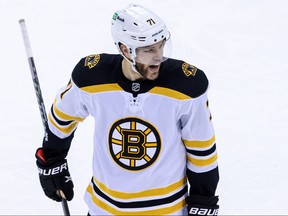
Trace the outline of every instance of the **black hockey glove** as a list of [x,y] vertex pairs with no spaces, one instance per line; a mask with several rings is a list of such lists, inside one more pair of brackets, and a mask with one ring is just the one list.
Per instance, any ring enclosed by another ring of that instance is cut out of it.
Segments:
[[42,148],[38,148],[36,152],[36,156],[37,160],[36,163],[38,167],[39,175],[40,182],[43,190],[46,196],[56,201],[60,202],[62,198],[60,197],[60,193],[64,192],[61,196],[63,197],[69,201],[73,199],[74,193],[73,188],[74,186],[68,170],[67,160],[63,158],[67,155],[61,155],[55,158],[51,158],[46,161],[43,152]]
[[197,215],[218,215],[219,206],[217,204],[218,200],[218,196],[209,197],[199,196],[188,196],[186,199],[187,206],[188,210],[188,216]]

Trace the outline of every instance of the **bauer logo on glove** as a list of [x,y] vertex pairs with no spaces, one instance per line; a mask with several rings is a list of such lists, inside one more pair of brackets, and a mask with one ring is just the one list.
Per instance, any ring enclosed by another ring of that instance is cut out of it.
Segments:
[[63,172],[64,170],[68,170],[67,162],[64,163],[58,166],[48,169],[43,169],[39,167],[38,168],[39,175],[48,176],[52,175],[56,175]]
[[189,215],[212,215],[210,216],[214,215],[218,215],[218,209],[201,208],[193,207],[192,207],[189,212]]

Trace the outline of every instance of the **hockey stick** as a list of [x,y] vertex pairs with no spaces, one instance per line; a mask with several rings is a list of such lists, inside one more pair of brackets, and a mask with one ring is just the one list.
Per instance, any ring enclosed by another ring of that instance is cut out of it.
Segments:
[[[24,19],[20,19],[19,22],[22,34],[28,60],[32,77],[33,82],[35,91],[40,112],[44,130],[45,136],[46,141],[48,138],[46,130],[48,127],[48,123],[47,116],[44,103],[42,96],[40,85],[34,60],[32,53],[31,47],[26,26],[25,21]],[[70,214],[67,202],[63,193],[61,190],[58,190],[57,193],[62,199],[61,201],[63,210],[65,216],[70,216]]]

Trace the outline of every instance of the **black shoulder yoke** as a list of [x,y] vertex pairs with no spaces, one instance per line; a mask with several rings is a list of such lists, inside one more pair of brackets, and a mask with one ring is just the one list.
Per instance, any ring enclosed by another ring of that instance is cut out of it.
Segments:
[[158,85],[161,87],[169,88],[177,91],[187,95],[190,97],[195,98],[201,95],[206,92],[209,83],[207,78],[204,72],[194,66],[187,63],[183,61],[173,59],[169,59],[163,63],[162,62]]
[[[195,98],[203,94],[208,89],[208,79],[203,71],[183,61],[174,59],[169,59],[161,64],[160,70],[160,74],[157,80],[153,81],[146,80],[138,81],[141,85],[141,90],[137,93],[143,93],[156,86],[171,89],[183,93],[190,97]],[[82,58],[75,67],[72,73],[72,79],[76,85],[80,88],[88,86],[113,83],[117,83],[126,91],[133,93],[131,87],[134,82],[126,79],[123,74],[121,64],[123,58],[121,55],[103,54],[95,54],[97,55],[92,55]]]
[[72,73],[72,79],[76,85],[80,88],[82,87],[100,84],[115,83],[117,78],[121,72],[121,65],[122,57],[121,55],[103,54],[97,54],[91,55],[85,57],[81,59],[75,67]]

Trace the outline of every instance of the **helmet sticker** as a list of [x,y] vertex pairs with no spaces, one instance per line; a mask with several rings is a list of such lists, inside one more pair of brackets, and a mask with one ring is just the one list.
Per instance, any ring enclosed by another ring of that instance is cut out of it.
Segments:
[[116,21],[116,20],[120,20],[122,22],[126,21],[123,19],[125,18],[119,18],[121,17],[117,14],[119,13],[114,13],[113,17],[111,18]]
[[155,21],[151,18],[146,21],[146,22],[150,24],[150,25],[154,25],[155,23]]
[[112,18],[114,20],[116,20],[118,16],[117,12],[116,14],[115,12]]

